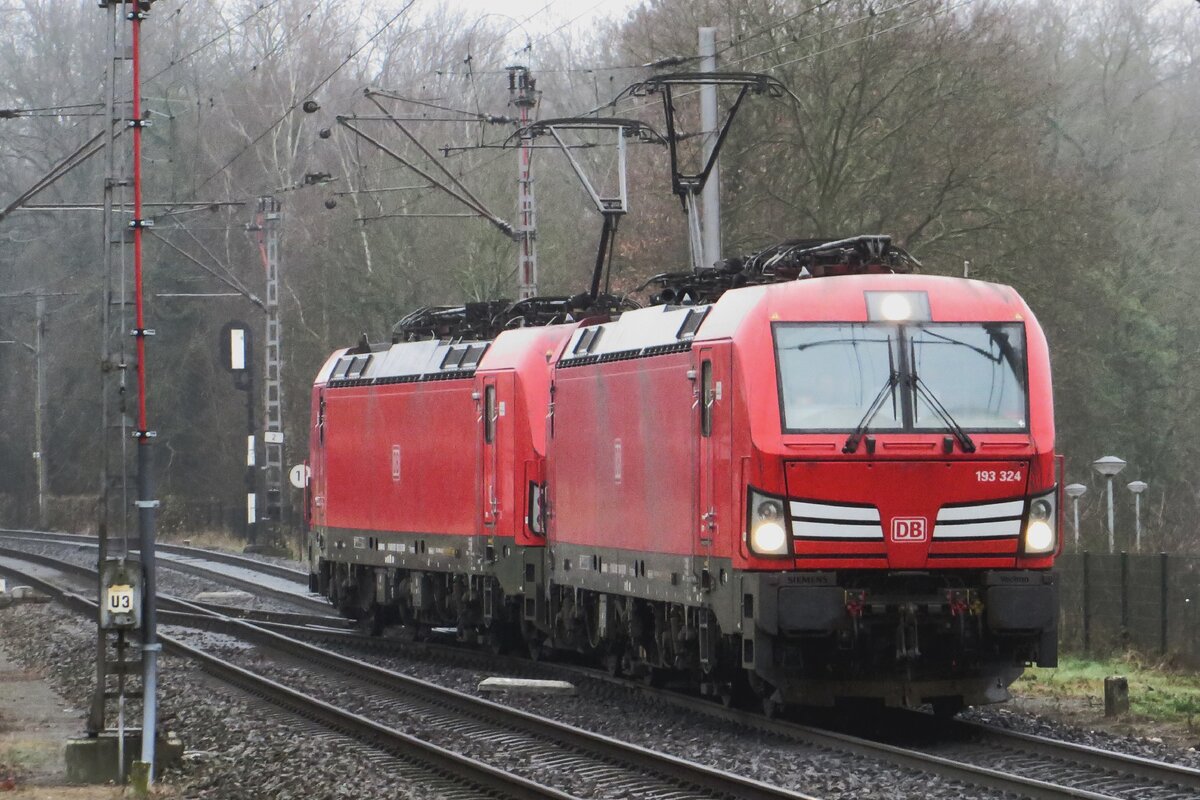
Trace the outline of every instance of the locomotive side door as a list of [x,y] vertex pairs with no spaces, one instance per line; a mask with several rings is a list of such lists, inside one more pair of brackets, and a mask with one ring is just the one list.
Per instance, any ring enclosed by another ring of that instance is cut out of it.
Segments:
[[732,522],[722,517],[728,516],[728,500],[729,482],[721,476],[728,473],[729,447],[731,432],[731,408],[729,354],[728,348],[700,347],[697,352],[695,405],[698,442],[698,467],[695,551],[699,554],[709,554],[713,542]]
[[511,374],[500,373],[484,376],[480,410],[482,453],[482,474],[480,502],[481,533],[489,538],[501,533],[498,527],[509,528],[506,517],[511,515],[512,457],[513,379]]

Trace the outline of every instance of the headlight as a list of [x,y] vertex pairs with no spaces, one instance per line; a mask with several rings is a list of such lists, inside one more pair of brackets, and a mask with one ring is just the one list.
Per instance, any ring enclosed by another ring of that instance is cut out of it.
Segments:
[[1022,541],[1022,554],[1027,555],[1041,555],[1055,552],[1057,545],[1055,503],[1055,492],[1034,499],[1030,504],[1030,510]]
[[900,293],[884,295],[880,303],[880,311],[884,319],[890,321],[906,321],[912,316],[912,307],[907,297]]
[[787,523],[784,511],[784,501],[757,493],[751,490],[749,496],[748,542],[751,550],[758,555],[781,556],[789,554]]
[[931,317],[928,294],[922,291],[864,291],[867,308],[868,319],[872,321],[897,322],[916,322],[929,321]]

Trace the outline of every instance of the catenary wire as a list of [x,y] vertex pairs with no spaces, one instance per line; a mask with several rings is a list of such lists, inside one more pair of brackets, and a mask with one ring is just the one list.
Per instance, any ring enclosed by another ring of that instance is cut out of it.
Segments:
[[306,99],[318,91],[359,54],[371,44],[414,5],[415,0],[408,0],[396,14],[391,17],[360,45],[349,54],[332,70],[324,76],[311,88],[297,99],[265,129],[240,149],[218,169],[212,173],[193,189],[193,195],[206,186],[273,131]]

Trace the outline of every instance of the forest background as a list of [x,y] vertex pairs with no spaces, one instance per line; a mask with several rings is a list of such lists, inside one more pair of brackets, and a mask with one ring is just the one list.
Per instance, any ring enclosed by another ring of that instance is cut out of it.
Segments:
[[[1129,546],[1134,519],[1125,480],[1146,480],[1143,513],[1147,549],[1200,550],[1200,294],[1197,219],[1200,178],[1200,7],[1195,2],[1104,0],[647,0],[607,22],[541,25],[554,0],[532,14],[483,13],[426,2],[347,3],[330,0],[159,0],[145,25],[146,199],[163,204],[147,245],[152,419],[164,526],[189,529],[213,523],[214,507],[242,516],[246,400],[218,361],[218,332],[233,319],[262,327],[262,312],[243,297],[179,297],[241,288],[261,296],[264,276],[257,244],[247,230],[258,196],[273,194],[283,202],[281,287],[287,465],[305,458],[311,379],[330,352],[359,340],[386,341],[396,320],[415,307],[514,296],[516,246],[485,221],[456,217],[467,210],[338,123],[339,114],[428,169],[430,160],[379,115],[362,91],[369,85],[408,99],[383,101],[490,210],[509,221],[516,217],[517,151],[500,147],[515,130],[509,95],[507,65],[527,64],[538,82],[540,119],[589,113],[639,118],[661,130],[661,106],[642,97],[611,103],[624,87],[664,69],[695,70],[697,27],[714,26],[721,69],[766,72],[786,84],[795,98],[747,101],[722,154],[724,252],[746,253],[785,238],[884,232],[922,261],[925,272],[972,277],[1014,285],[1047,329],[1054,366],[1059,451],[1067,457],[1067,480],[1091,486],[1081,505],[1085,546],[1104,547],[1102,485],[1088,465],[1108,453],[1130,462],[1118,485],[1118,546]],[[89,526],[98,484],[102,233],[97,210],[20,210],[0,216],[0,340],[0,404],[0,524],[29,526],[36,520],[34,446],[34,292],[47,292],[43,354],[47,380],[46,462],[52,526]],[[91,2],[0,0],[0,203],[6,203],[103,128],[103,12]],[[612,266],[615,290],[632,291],[653,273],[687,268],[686,228],[662,148],[630,146],[630,212],[622,223]],[[539,149],[535,162],[541,292],[570,295],[587,287],[600,221],[561,153]],[[42,205],[99,203],[103,170],[94,157],[30,201]],[[612,147],[574,150],[601,182],[614,180]]]

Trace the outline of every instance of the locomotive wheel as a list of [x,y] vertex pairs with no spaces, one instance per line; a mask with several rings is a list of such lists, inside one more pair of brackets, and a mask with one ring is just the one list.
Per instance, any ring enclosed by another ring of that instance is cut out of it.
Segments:
[[508,629],[502,623],[494,622],[486,628],[485,639],[488,651],[497,656],[502,655],[510,651],[512,646],[512,637]]
[[617,653],[609,653],[604,658],[604,664],[606,670],[610,676],[616,677],[622,674],[622,659]]
[[647,670],[641,677],[642,682],[648,687],[653,688],[661,688],[666,682],[667,672],[660,668],[652,667],[648,667]]
[[384,617],[379,606],[371,606],[373,607],[356,618],[356,627],[374,637],[381,636],[384,630]]
[[748,690],[735,682],[722,685],[718,695],[719,700],[722,706],[729,709],[741,708],[745,706],[748,694]]
[[763,698],[762,702],[763,714],[769,719],[775,719],[782,713],[784,706],[772,696]]
[[942,698],[936,698],[931,701],[932,710],[935,717],[940,720],[948,720],[952,719],[965,709],[965,705],[961,698],[955,697],[946,697]]
[[424,640],[425,636],[421,623],[414,620],[404,622],[400,632],[401,639],[409,642],[419,642]]

